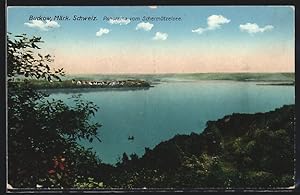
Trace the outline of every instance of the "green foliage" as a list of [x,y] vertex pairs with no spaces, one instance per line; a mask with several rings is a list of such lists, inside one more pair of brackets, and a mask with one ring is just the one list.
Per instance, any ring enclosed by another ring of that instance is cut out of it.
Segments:
[[[64,75],[63,69],[51,70],[50,65],[53,60],[51,56],[39,54],[41,39],[37,37],[29,38],[24,34],[13,38],[8,34],[8,137],[9,183],[16,187],[34,187],[38,184],[44,187],[110,188],[159,188],[163,187],[176,188],[223,187],[227,188],[236,187],[284,187],[294,185],[294,125],[295,119],[294,106],[285,106],[274,111],[262,114],[233,114],[217,121],[209,121],[203,134],[177,135],[172,139],[157,145],[153,150],[145,147],[145,154],[140,159],[135,153],[129,156],[125,153],[116,167],[100,163],[94,152],[78,145],[77,140],[86,139],[92,142],[94,138],[101,141],[98,137],[98,129],[102,125],[90,122],[91,118],[99,108],[91,102],[84,101],[78,96],[72,96],[73,106],[66,105],[62,100],[50,100],[47,95],[35,89],[36,84],[54,82],[59,86],[60,76]],[[260,80],[265,76],[260,74],[247,75],[241,74],[228,75],[240,80],[246,80],[252,78]],[[39,81],[27,81],[28,77]],[[25,80],[16,82],[22,76]],[[290,77],[290,74],[281,76]]]
[[7,76],[11,79],[16,76],[22,76],[40,79],[47,79],[49,82],[53,79],[60,80],[59,76],[63,76],[64,74],[63,68],[57,70],[51,71],[50,65],[54,60],[51,55],[47,54],[48,55],[43,55],[38,52],[40,48],[38,45],[43,42],[40,37],[36,37],[28,38],[26,34],[17,35],[12,38],[11,33],[8,33],[7,46]]
[[101,125],[97,123],[92,123],[88,120],[97,112],[97,106],[91,102],[86,102],[78,97],[72,97],[75,106],[68,106],[62,101],[47,98],[47,95],[32,88],[32,84],[26,80],[17,83],[12,82],[21,76],[27,78],[43,79],[47,81],[60,80],[60,76],[64,74],[63,69],[55,70],[51,70],[50,65],[53,60],[50,55],[43,56],[38,53],[39,48],[38,44],[42,43],[41,38],[35,37],[29,38],[24,34],[13,38],[8,33],[8,50],[7,54],[8,74],[8,135],[9,183],[15,187],[36,187],[37,184],[46,187],[73,187],[75,180],[78,176],[89,176],[94,174],[94,170],[100,162],[94,153],[79,146],[76,142],[79,139],[87,139],[92,142],[94,138],[99,139],[97,136],[97,130]]
[[[104,186],[103,182],[98,182],[94,181],[94,178],[89,177],[86,179],[85,179],[81,177],[79,177],[79,178],[75,180],[75,188],[86,189],[95,189],[104,188]],[[84,179],[86,181],[81,181]]]
[[104,183],[111,187],[134,188],[140,188],[144,187],[151,188],[197,188],[218,187],[222,188],[263,187],[285,187],[294,185],[294,105],[289,105],[264,114],[233,114],[217,121],[209,121],[203,133],[199,134],[192,133],[191,135],[177,135],[173,138],[159,144],[153,149],[146,149],[146,153],[140,158],[128,159],[127,155],[123,157],[123,162],[121,162],[107,174]]

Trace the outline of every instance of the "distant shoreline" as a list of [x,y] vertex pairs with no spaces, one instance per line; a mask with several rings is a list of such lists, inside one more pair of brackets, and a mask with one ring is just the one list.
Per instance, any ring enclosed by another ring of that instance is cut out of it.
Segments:
[[86,75],[180,75],[197,74],[296,74],[293,72],[196,72],[194,73],[71,73],[67,74],[67,76]]
[[[113,75],[95,74],[87,75],[89,74],[81,75],[67,75],[63,77],[61,82],[58,81],[48,82],[44,80],[27,80],[36,89],[82,89],[86,88],[89,89],[94,88],[101,89],[132,90],[147,89],[159,83],[164,82],[180,82],[203,81],[225,81],[248,82],[256,82],[256,85],[285,86],[295,86],[295,73],[197,73],[185,74],[181,74],[173,74],[131,75]],[[22,82],[24,78],[19,78],[14,82]]]
[[139,87],[133,88],[135,87],[121,88],[48,88],[38,89],[39,91],[49,93],[72,93],[76,92],[81,93],[95,92],[99,91],[103,92],[120,91],[139,91],[148,90],[152,87],[154,87],[155,86],[151,86],[149,87]]
[[[88,89],[92,88],[103,89],[143,89],[151,87],[150,83],[146,81],[142,80],[136,80],[138,79],[132,80],[133,79],[123,80],[91,80],[71,79],[73,80],[54,81],[50,82],[43,80],[27,80],[32,87],[39,90],[42,89]],[[22,81],[17,81],[14,83],[22,83]]]
[[66,78],[71,79],[75,78],[78,79],[86,79],[90,78],[97,79],[110,80],[117,79],[137,79],[144,80],[149,82],[156,81],[166,81],[175,79],[178,80],[227,80],[238,81],[271,82],[294,82],[295,78],[295,73],[289,72],[283,73],[181,73],[175,74],[177,73],[155,74],[74,74],[66,75]]
[[289,82],[285,83],[258,83],[255,85],[261,85],[276,86],[294,86],[295,84],[295,82]]

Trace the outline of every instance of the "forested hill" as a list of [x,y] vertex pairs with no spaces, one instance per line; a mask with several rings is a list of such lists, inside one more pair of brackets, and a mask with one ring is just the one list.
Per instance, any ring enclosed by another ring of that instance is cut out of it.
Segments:
[[99,176],[107,186],[128,188],[133,187],[145,187],[149,188],[170,187],[177,188],[190,187],[286,187],[294,185],[294,137],[295,105],[287,105],[272,111],[264,113],[248,114],[240,114],[236,113],[224,117],[216,121],[208,121],[205,130],[200,134],[193,133],[189,135],[178,135],[167,141],[160,143],[152,150],[146,148],[145,154],[139,159],[135,154],[129,157],[124,153],[122,162],[118,163],[116,168],[105,165],[100,166]]

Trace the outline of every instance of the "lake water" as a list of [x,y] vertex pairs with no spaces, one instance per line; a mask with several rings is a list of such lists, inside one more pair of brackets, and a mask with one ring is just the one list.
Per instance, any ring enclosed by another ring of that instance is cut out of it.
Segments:
[[[79,142],[84,146],[93,148],[103,162],[114,164],[125,151],[128,154],[137,153],[140,157],[144,152],[146,147],[152,148],[162,141],[168,140],[177,134],[190,134],[191,132],[200,133],[204,130],[207,121],[222,118],[226,115],[234,113],[247,113],[266,112],[282,106],[286,104],[294,104],[295,100],[294,86],[277,86],[257,85],[253,82],[217,81],[190,81],[186,82],[163,82],[147,90],[91,90],[81,91],[82,98],[96,103],[100,108],[93,120],[99,122],[103,125],[99,130],[99,136],[103,142],[99,143],[96,139],[91,143],[84,141]],[[80,92],[63,91],[51,94],[51,98],[61,99],[69,103],[68,97]],[[128,136],[134,136],[134,140],[128,140]]]

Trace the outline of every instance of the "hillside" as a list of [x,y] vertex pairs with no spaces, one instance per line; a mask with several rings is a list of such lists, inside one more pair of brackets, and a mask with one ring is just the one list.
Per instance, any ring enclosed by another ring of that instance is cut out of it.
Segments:
[[116,167],[102,164],[96,174],[99,180],[103,181],[107,187],[139,188],[143,187],[152,188],[168,187],[172,188],[193,187],[278,187],[286,187],[294,185],[294,137],[295,105],[288,105],[267,113],[245,114],[234,113],[216,121],[208,121],[205,130],[200,134],[193,133],[189,135],[177,135],[167,141],[160,143],[153,150],[145,148],[145,154],[140,158],[134,154],[129,157],[124,153],[122,162],[118,163]]

